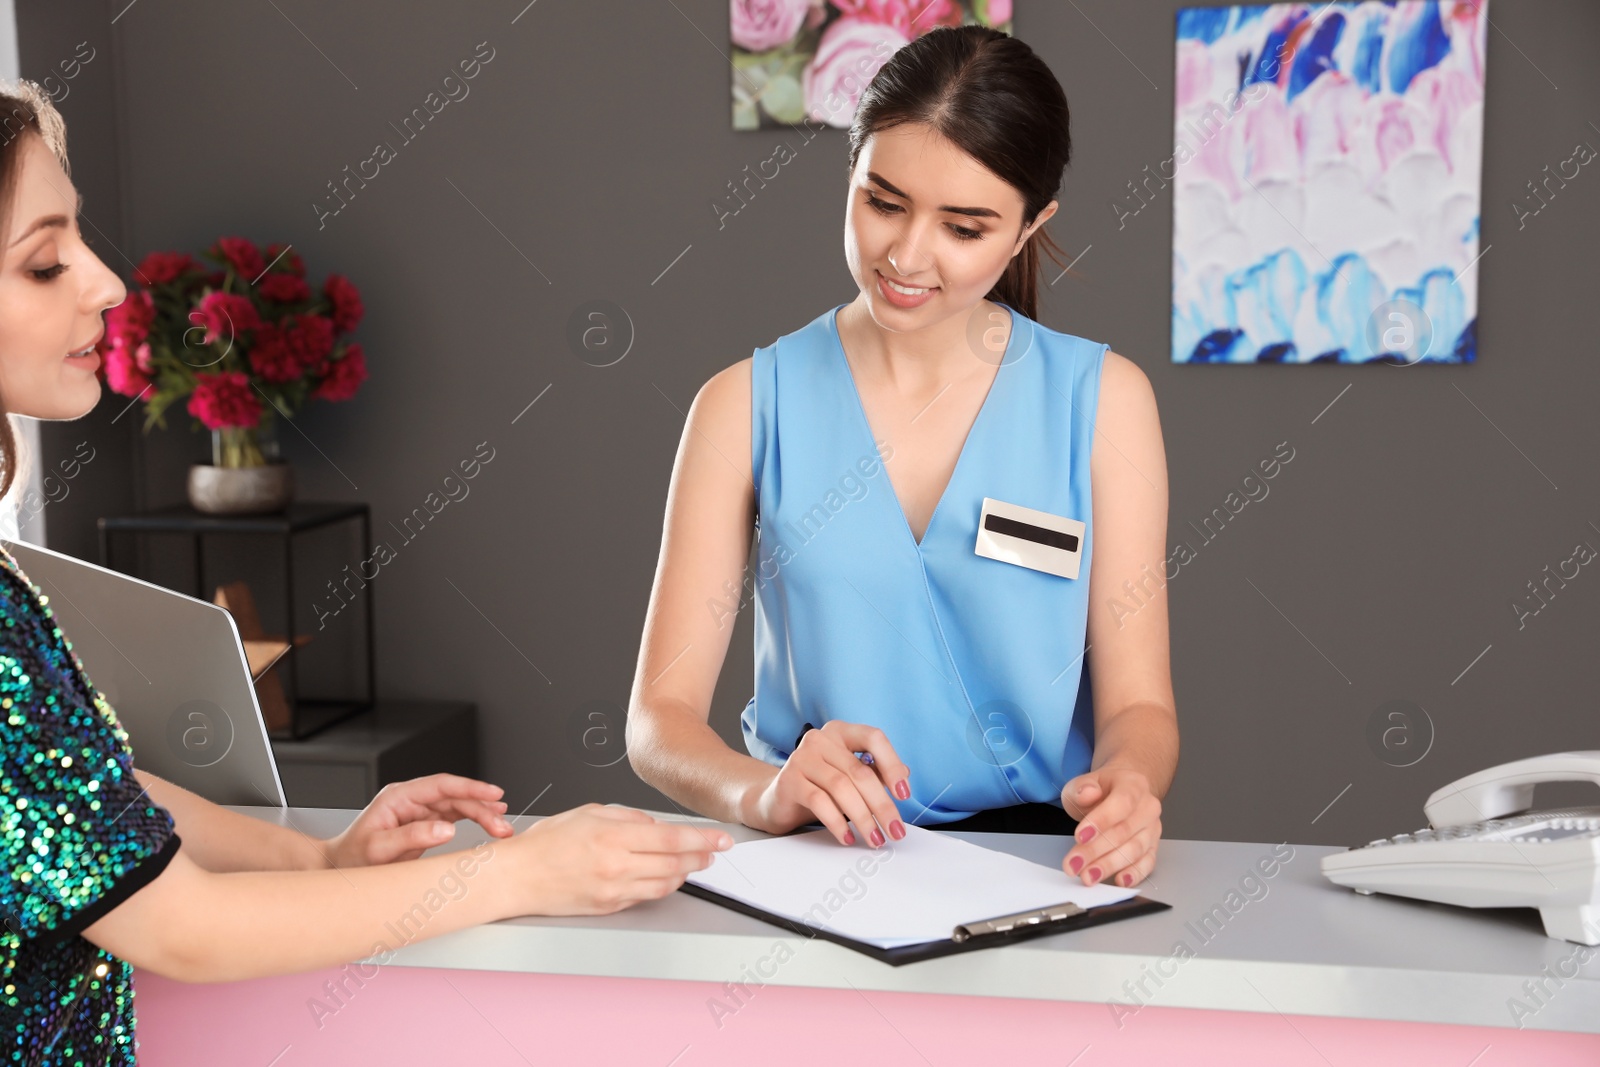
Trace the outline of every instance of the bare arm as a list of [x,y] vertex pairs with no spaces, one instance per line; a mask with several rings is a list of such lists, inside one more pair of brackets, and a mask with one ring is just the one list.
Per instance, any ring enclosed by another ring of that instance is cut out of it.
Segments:
[[[892,795],[909,799],[909,771],[881,729],[834,719],[807,733],[780,770],[730,747],[708,726],[712,694],[726,654],[733,620],[745,593],[742,585],[757,507],[751,469],[751,360],[745,360],[712,377],[696,398],[683,433],[669,492],[662,547],[648,611],[628,719],[627,746],[632,765],[641,778],[680,804],[720,820],[737,822],[772,833],[783,833],[817,819],[843,844],[879,847],[906,834]],[[875,759],[870,769],[853,754],[868,751]]]
[[638,776],[681,805],[715,819],[756,826],[755,798],[779,772],[761,761],[729,747],[708,724],[712,697],[726,654],[734,620],[744,597],[743,579],[750,550],[756,504],[751,472],[751,361],[747,359],[718,373],[700,390],[690,410],[680,442],[668,494],[661,549],[647,613],[627,720],[627,752]]
[[[135,770],[148,795],[170,813],[183,845],[159,876],[83,932],[90,941],[137,965],[185,981],[221,981],[295,972],[384,954],[400,947],[399,930],[407,942],[518,914],[606,913],[674,891],[687,873],[709,865],[711,852],[732,844],[725,833],[659,823],[640,811],[591,805],[541,821],[519,836],[502,817],[499,787],[445,773],[387,785],[345,831],[326,841],[315,840],[293,829],[227,810],[171,783]],[[456,853],[422,856],[424,850],[449,840],[456,818],[474,818],[499,839]]]
[[689,872],[709,866],[712,852],[731,846],[731,837],[720,831],[658,822],[643,812],[590,804],[540,821],[524,833],[461,851],[383,865],[344,870],[211,872],[198,865],[182,847],[161,874],[84,931],[84,938],[139,967],[184,981],[227,981],[309,970],[387,954],[408,941],[433,937],[475,924],[523,914],[604,914],[675,891]]
[[[1087,634],[1096,737],[1090,772],[1067,783],[1062,800],[1070,815],[1081,813],[1078,842],[1063,861],[1067,869],[1090,883],[1103,880],[1131,886],[1153,869],[1161,828],[1160,805],[1175,775],[1179,745],[1171,671],[1164,550],[1168,508],[1168,488],[1164,446],[1154,394],[1146,376],[1134,363],[1113,352],[1106,352],[1091,463],[1094,538]],[[1123,582],[1131,582],[1138,592],[1137,600],[1128,594]]]
[[145,771],[135,769],[135,776],[153,801],[173,815],[175,828],[192,862],[211,871],[273,870],[277,871],[330,869],[326,845],[286,827],[231,811]]

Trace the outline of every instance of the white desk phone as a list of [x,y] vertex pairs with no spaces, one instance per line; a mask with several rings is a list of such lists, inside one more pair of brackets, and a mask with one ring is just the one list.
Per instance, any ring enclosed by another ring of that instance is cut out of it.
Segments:
[[1593,946],[1600,941],[1600,806],[1529,811],[1536,783],[1583,780],[1600,786],[1600,751],[1574,751],[1518,760],[1471,774],[1432,793],[1424,808],[1430,827],[1379,840],[1322,858],[1321,869],[1331,881],[1365,894],[1380,892],[1469,907],[1537,907],[1548,936]]

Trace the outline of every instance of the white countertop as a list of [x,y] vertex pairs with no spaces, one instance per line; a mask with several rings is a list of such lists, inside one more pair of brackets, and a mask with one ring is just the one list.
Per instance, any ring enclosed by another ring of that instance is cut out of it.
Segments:
[[[1600,952],[1546,937],[1534,909],[1468,909],[1380,895],[1364,896],[1329,883],[1320,872],[1319,859],[1337,847],[1298,845],[1270,878],[1262,878],[1257,861],[1290,852],[1275,844],[1163,840],[1156,869],[1139,891],[1172,909],[1053,936],[894,967],[823,939],[809,939],[681,892],[605,917],[512,919],[402,945],[387,965],[899,991],[1105,1003],[1116,1016],[1135,1013],[1143,1006],[1200,1008],[1600,1033]],[[283,822],[318,838],[338,833],[358,813],[337,809],[235,807],[235,811]],[[962,833],[973,842],[1058,867],[1069,842],[1054,836]],[[492,840],[475,824],[461,823],[445,852]],[[653,812],[661,818],[720,826],[740,841],[765,836],[748,828]],[[520,830],[536,819],[514,820]]]

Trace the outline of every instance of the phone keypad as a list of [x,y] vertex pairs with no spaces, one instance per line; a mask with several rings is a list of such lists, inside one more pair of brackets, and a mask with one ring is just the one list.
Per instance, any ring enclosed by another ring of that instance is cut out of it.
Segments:
[[1531,815],[1487,820],[1472,824],[1423,829],[1371,841],[1359,848],[1372,848],[1395,844],[1438,842],[1466,839],[1477,839],[1489,842],[1546,843],[1571,838],[1600,837],[1600,816],[1553,817],[1547,814]]

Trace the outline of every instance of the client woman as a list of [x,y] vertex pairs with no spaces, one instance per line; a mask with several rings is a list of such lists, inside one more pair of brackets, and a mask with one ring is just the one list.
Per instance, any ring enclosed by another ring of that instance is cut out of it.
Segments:
[[[135,768],[126,732],[86,675],[44,602],[8,553],[0,550],[0,996],[0,1059],[16,1064],[132,1064],[136,1047],[131,965],[185,981],[226,981],[320,968],[386,953],[386,924],[453,879],[470,879],[471,890],[434,914],[419,939],[518,914],[603,914],[670,893],[732,842],[726,834],[660,823],[641,812],[592,804],[552,817],[513,837],[498,786],[441,774],[389,786],[337,838],[314,842],[293,830],[231,812]],[[125,298],[123,285],[84,243],[76,222],[80,198],[68,177],[63,122],[40,87],[25,81],[0,95],[0,397],[5,411],[45,419],[79,418],[97,403],[102,312]],[[472,819],[501,841],[464,854],[422,856],[450,838],[460,818]],[[11,485],[19,461],[8,421],[0,417],[0,496]]]
[[[988,27],[937,28],[895,52],[865,90],[851,129],[843,250],[859,294],[713,377],[696,396],[678,451],[628,719],[628,753],[638,774],[669,797],[708,815],[779,834],[818,820],[844,845],[903,838],[905,821],[931,827],[1075,834],[1062,866],[1086,884],[1136,885],[1153,869],[1178,748],[1164,591],[1146,564],[1164,559],[1167,471],[1151,385],[1136,365],[1099,345],[1036,323],[1038,251],[1070,151],[1068,106],[1058,80],[1025,43]],[[732,751],[709,725],[709,707],[739,606],[754,525],[755,691],[741,718],[745,754]]]

